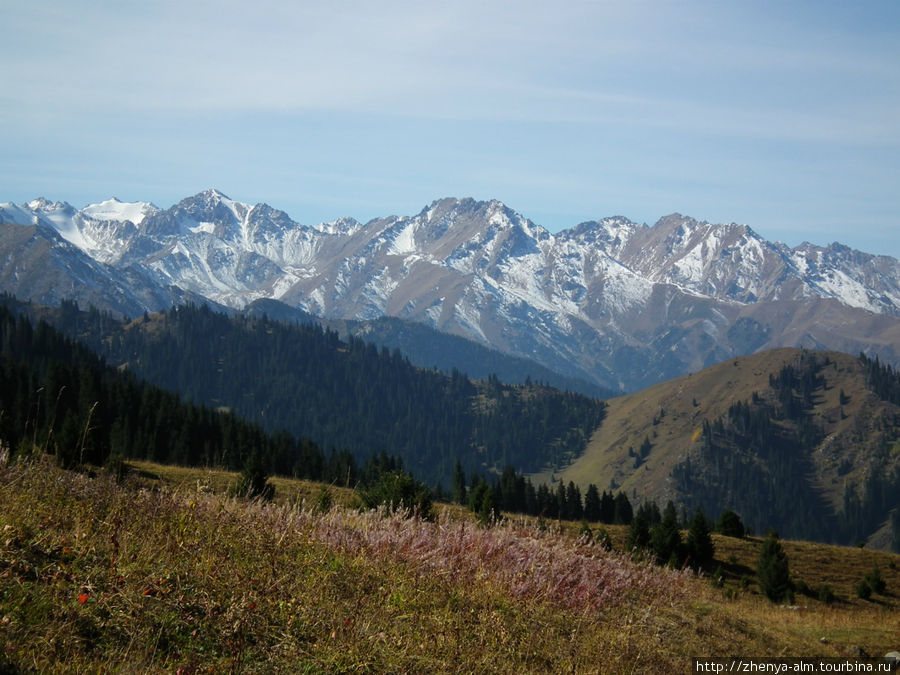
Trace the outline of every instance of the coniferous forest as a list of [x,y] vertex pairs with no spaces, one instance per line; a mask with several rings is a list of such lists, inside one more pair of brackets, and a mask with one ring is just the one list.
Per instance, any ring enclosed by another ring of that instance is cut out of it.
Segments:
[[[412,473],[428,483],[449,485],[457,459],[467,472],[484,473],[511,465],[524,473],[562,464],[578,454],[603,418],[605,403],[578,394],[562,392],[537,383],[515,386],[503,385],[494,376],[477,383],[456,370],[448,374],[416,368],[398,351],[381,350],[355,337],[342,342],[336,333],[316,325],[290,325],[260,317],[229,317],[204,307],[185,306],[125,323],[97,310],[83,312],[71,301],[45,316],[62,332],[83,342],[109,363],[199,406],[226,410],[281,439],[306,438],[335,457],[350,454],[359,464],[382,452],[397,458]],[[146,450],[147,456],[162,461],[187,462],[190,450],[177,445],[167,450]],[[298,473],[285,457],[277,463],[279,472]],[[222,461],[206,452],[203,461]],[[159,412],[145,419],[158,421]]]
[[[855,544],[879,527],[892,509],[900,510],[900,493],[896,489],[900,476],[900,469],[890,469],[892,448],[897,440],[900,419],[880,419],[877,430],[870,430],[854,440],[871,445],[870,465],[861,484],[845,483],[842,506],[836,513],[808,478],[813,472],[811,453],[823,440],[824,432],[810,412],[816,391],[825,384],[820,372],[830,364],[827,356],[805,352],[796,363],[785,365],[777,375],[770,376],[768,392],[753,392],[749,400],[735,402],[724,416],[703,423],[698,456],[688,457],[673,468],[672,477],[687,506],[699,506],[708,514],[739,505],[743,519],[759,532],[771,526],[786,536],[845,544]],[[882,400],[896,403],[900,398],[900,376],[889,367],[860,355],[869,386]],[[900,527],[894,527],[894,546],[900,545]]]

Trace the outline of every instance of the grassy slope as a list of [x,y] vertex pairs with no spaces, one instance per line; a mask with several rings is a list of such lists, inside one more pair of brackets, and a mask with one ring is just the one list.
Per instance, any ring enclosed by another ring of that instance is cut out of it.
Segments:
[[[642,391],[610,400],[605,421],[592,438],[584,454],[564,470],[552,475],[567,482],[571,480],[585,488],[590,482],[605,490],[613,485],[631,495],[633,489],[640,498],[654,498],[663,503],[674,495],[668,479],[673,466],[684,459],[691,448],[704,419],[713,420],[727,413],[729,406],[739,400],[748,401],[753,391],[762,392],[768,388],[769,377],[794,359],[799,352],[794,349],[779,349],[730,360],[701,371],[659,384]],[[825,451],[812,454],[817,465],[816,480],[827,500],[837,508],[841,503],[845,481],[861,482],[867,466],[864,448],[846,442],[839,456],[829,448],[834,438],[851,432],[859,414],[882,405],[866,390],[861,366],[855,357],[838,353],[828,353],[833,363],[824,369],[826,388],[817,392],[815,418],[825,426],[827,438],[821,447]],[[633,466],[634,460],[628,456],[629,446],[637,451],[645,437],[651,440],[653,448],[646,462],[636,470]],[[849,458],[854,468],[847,475],[838,475],[839,460]],[[842,389],[850,401],[842,407],[838,399]],[[531,478],[537,482],[551,479],[551,473]]]
[[[364,514],[338,507],[321,515],[290,506],[298,495],[319,493],[320,485],[282,483],[284,503],[264,506],[227,499],[214,491],[229,482],[227,474],[141,465],[136,484],[123,487],[102,476],[93,480],[41,464],[0,469],[0,665],[71,672],[122,667],[153,672],[225,670],[283,671],[546,672],[688,672],[691,655],[851,655],[856,645],[875,655],[895,648],[900,626],[896,595],[878,596],[873,603],[852,599],[829,606],[805,598],[798,609],[778,608],[731,581],[723,592],[704,579],[634,563],[621,555],[578,544],[572,536],[518,522],[481,531],[457,512],[442,515],[436,524]],[[813,585],[826,578],[839,596],[877,561],[892,594],[900,590],[900,556],[798,543],[786,543],[794,574]],[[720,558],[753,569],[758,542],[716,539]],[[611,528],[619,547],[625,532]],[[351,496],[336,489],[336,502]]]

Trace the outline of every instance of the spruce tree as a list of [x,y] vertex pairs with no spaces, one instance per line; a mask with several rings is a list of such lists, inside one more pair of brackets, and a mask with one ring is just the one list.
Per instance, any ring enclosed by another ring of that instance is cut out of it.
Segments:
[[707,566],[714,558],[714,546],[710,533],[710,526],[701,509],[698,506],[690,524],[686,542],[687,554],[696,568]]
[[614,515],[613,522],[616,524],[630,525],[633,518],[633,511],[632,506],[626,495],[622,492],[620,492],[615,496],[614,507]]
[[632,553],[637,553],[649,546],[650,542],[650,534],[649,525],[643,514],[639,511],[632,519],[630,523],[626,541],[626,550]]
[[581,520],[583,517],[583,507],[581,494],[579,488],[575,485],[573,481],[569,481],[566,491],[566,502],[569,519],[574,520]]
[[568,502],[566,488],[562,481],[560,481],[557,487],[556,493],[557,511],[558,518],[565,520],[571,519],[571,514]]
[[460,461],[457,459],[455,466],[453,480],[453,501],[459,504],[463,504],[466,503],[466,482],[465,475],[462,469]]
[[676,565],[680,563],[681,553],[681,536],[678,525],[677,512],[671,499],[667,504],[659,523],[653,525],[650,532],[651,546],[658,563],[663,564],[672,563]]
[[745,528],[738,514],[729,509],[725,509],[720,515],[716,525],[716,532],[725,536],[739,538],[743,538],[745,534]]
[[778,539],[776,531],[770,530],[763,543],[757,566],[757,578],[761,592],[773,602],[793,602],[793,593],[791,585],[788,559]]
[[616,502],[612,493],[604,491],[601,496],[600,507],[600,515],[599,520],[604,523],[611,524],[615,522],[616,508]]
[[601,498],[596,484],[589,484],[585,494],[584,503],[584,517],[587,521],[592,522],[600,521],[601,517]]

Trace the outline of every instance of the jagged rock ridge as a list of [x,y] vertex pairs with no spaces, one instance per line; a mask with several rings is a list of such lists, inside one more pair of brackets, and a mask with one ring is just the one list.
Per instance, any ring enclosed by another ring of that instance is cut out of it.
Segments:
[[440,198],[413,216],[379,218],[363,224],[349,218],[308,227],[266,204],[249,206],[210,189],[163,210],[149,203],[123,203],[114,199],[82,209],[41,199],[22,205],[0,204],[2,265],[0,275],[3,290],[44,302],[72,295],[126,313],[163,308],[185,299],[203,299],[238,310],[259,299],[275,299],[326,318],[361,319],[392,316],[423,323],[538,362],[556,371],[616,389],[633,390],[741,354],[777,346],[799,346],[874,353],[896,364],[900,342],[900,264],[896,259],[862,253],[836,243],[826,247],[804,244],[795,248],[765,240],[744,224],[713,225],[673,213],[649,227],[619,216],[590,222],[553,234],[499,202]]

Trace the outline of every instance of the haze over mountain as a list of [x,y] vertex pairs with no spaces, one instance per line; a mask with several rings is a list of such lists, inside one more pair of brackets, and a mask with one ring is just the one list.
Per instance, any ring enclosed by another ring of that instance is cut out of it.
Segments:
[[378,218],[364,224],[349,218],[306,227],[270,205],[237,203],[216,190],[207,190],[164,210],[148,203],[122,203],[114,199],[78,210],[67,204],[39,199],[23,205],[0,204],[0,287],[20,297],[54,305],[62,296],[127,314],[165,308],[185,299],[200,299],[239,310],[260,299],[273,299],[330,319],[369,319],[390,316],[425,324],[537,362],[555,371],[615,389],[632,390],[740,355],[777,346],[800,346],[877,354],[885,361],[897,363],[900,334],[900,264],[896,259],[854,251],[840,244],[788,246],[767,241],[746,225],[705,223],[675,213],[648,227],[618,216],[584,223],[553,234],[498,201],[441,198],[414,215]]

